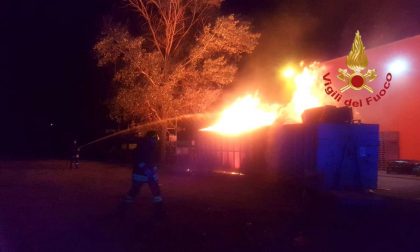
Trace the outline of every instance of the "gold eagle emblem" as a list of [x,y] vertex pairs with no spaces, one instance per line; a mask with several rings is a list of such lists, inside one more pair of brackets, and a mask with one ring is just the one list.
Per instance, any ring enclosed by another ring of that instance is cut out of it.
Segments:
[[361,72],[367,67],[368,63],[368,59],[365,53],[365,48],[361,39],[360,31],[357,31],[353,42],[351,50],[347,56],[346,61],[347,67],[354,71],[352,73],[347,71],[347,69],[343,69],[339,68],[337,78],[346,83],[347,85],[342,87],[340,90],[343,93],[349,89],[358,90],[365,89],[372,93],[373,93],[373,89],[366,84],[372,81],[377,78],[376,69],[368,69],[366,73]]

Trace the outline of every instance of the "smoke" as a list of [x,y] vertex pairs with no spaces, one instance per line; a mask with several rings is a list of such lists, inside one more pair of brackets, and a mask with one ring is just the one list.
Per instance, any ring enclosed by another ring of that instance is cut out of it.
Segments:
[[337,56],[341,56],[348,53],[348,49],[356,30],[360,30],[365,45],[368,45],[367,49],[375,47],[418,34],[420,33],[420,17],[418,14],[420,11],[420,3],[414,0],[396,1],[381,1],[380,4],[376,1],[372,0],[357,1],[352,4],[354,11],[345,13],[344,23],[340,26],[341,34],[337,52]]
[[259,6],[262,10],[253,9],[252,20],[256,30],[262,34],[260,39],[259,44],[253,54],[247,58],[245,64],[241,67],[236,80],[237,87],[234,93],[238,93],[242,94],[251,90],[258,90],[260,94],[266,101],[284,104],[288,103],[291,99],[290,90],[288,90],[287,83],[280,79],[278,75],[279,71],[286,65],[292,65],[297,68],[301,61],[307,59],[307,63],[312,62],[315,58],[311,37],[314,32],[319,29],[320,23],[316,17],[305,11],[307,9],[306,4],[276,4],[271,3],[272,8],[268,9],[263,6]]
[[[257,31],[262,33],[259,45],[251,56],[247,57],[237,77],[235,93],[243,93],[250,90],[259,90],[262,96],[269,100],[285,103],[289,97],[283,93],[287,92],[286,84],[277,78],[277,73],[280,68],[288,64],[296,65],[303,60],[307,63],[318,61],[322,62],[348,54],[356,30],[360,30],[364,43],[370,47],[377,46],[420,33],[420,15],[420,4],[417,0],[387,1],[361,0],[357,1],[349,0],[338,1],[332,0],[308,1],[280,1],[270,0],[260,1],[254,0],[243,4],[242,11],[244,18],[252,21]],[[227,2],[236,2],[232,0]]]

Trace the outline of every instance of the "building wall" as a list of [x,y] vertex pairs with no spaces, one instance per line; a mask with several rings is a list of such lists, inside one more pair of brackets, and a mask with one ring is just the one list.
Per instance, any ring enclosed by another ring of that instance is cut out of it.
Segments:
[[[373,95],[366,90],[357,91],[349,90],[343,93],[343,99],[335,105],[343,105],[343,101],[350,97],[354,100],[362,99],[363,106],[355,109],[355,119],[360,119],[365,123],[379,123],[381,131],[398,131],[400,134],[400,150],[401,158],[406,159],[420,159],[420,92],[420,35],[415,36],[378,47],[370,49],[368,44],[365,44],[367,54],[369,62],[368,69],[376,69],[378,76],[374,81],[369,84],[374,90]],[[345,56],[329,61],[323,63],[326,65],[326,72],[330,72],[330,76],[332,80],[332,84],[335,90],[339,89],[346,84],[336,78],[338,68],[347,68]],[[392,76],[391,86],[383,97],[378,102],[374,102],[369,105],[366,104],[366,98],[375,95],[382,89],[388,72],[391,72]],[[408,67],[406,71],[400,73],[395,70],[390,69],[390,65],[395,59],[400,59],[406,61]],[[349,49],[350,51],[352,41],[349,41]]]

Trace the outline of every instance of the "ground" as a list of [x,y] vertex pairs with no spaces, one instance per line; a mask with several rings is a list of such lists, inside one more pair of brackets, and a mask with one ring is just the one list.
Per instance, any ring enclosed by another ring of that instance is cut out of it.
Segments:
[[124,211],[120,204],[121,198],[128,189],[130,178],[130,168],[122,165],[93,162],[82,162],[80,169],[70,170],[66,161],[1,161],[0,169],[0,251],[198,251],[415,251],[419,251],[420,219],[419,211],[420,179],[409,177],[381,174],[377,191],[368,193],[302,193],[285,181],[277,178],[250,175],[240,176],[213,174],[194,174],[168,169],[161,171],[161,184],[165,201],[166,214],[165,218],[154,218],[149,188],[144,188],[138,201]]

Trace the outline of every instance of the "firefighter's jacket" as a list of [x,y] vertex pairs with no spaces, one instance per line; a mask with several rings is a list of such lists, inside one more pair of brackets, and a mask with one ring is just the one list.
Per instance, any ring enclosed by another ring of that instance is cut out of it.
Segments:
[[144,173],[144,170],[155,169],[158,163],[159,159],[159,148],[158,144],[151,139],[149,138],[142,138],[139,142],[137,147],[134,152],[134,156],[133,173],[135,173],[139,174]]

